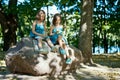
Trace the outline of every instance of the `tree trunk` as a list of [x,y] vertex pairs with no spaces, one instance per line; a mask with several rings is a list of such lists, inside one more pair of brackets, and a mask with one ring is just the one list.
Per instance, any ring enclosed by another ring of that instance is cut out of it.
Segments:
[[[17,24],[15,22],[13,25],[12,21],[14,19],[8,20],[6,21],[11,23],[8,23],[8,24],[4,26],[3,31],[3,35],[4,45],[3,50],[6,51],[7,50],[12,46],[16,44],[16,36]],[[11,17],[9,16],[8,16],[9,18]],[[11,19],[13,17],[12,15]],[[6,30],[7,30],[7,31],[6,32]]]
[[[104,51],[104,53],[108,53],[108,44],[107,37],[106,36],[107,32],[108,31],[104,30],[103,39]],[[104,25],[106,25],[106,18],[105,20],[106,16],[105,4],[105,0],[103,0],[103,4],[104,16]]]
[[103,39],[104,49],[104,53],[108,53],[108,43],[106,35],[107,34],[105,30],[104,32]]
[[82,52],[84,59],[83,63],[92,63],[92,58],[91,60],[92,56],[92,21],[93,7],[94,0],[82,0],[82,4],[81,11],[82,9],[81,20],[80,29],[79,33],[80,31],[79,38],[79,48]]
[[47,27],[51,26],[50,25],[49,16],[49,6],[47,4]]
[[[16,37],[17,23],[17,19],[18,21],[17,16],[17,9],[16,4],[17,6],[17,0],[9,0],[8,9],[8,13],[7,14],[2,11],[1,9],[0,14],[1,20],[0,18],[0,23],[2,27],[3,39],[4,40],[3,51],[7,51],[10,47],[16,44]],[[2,6],[1,7],[2,9]]]

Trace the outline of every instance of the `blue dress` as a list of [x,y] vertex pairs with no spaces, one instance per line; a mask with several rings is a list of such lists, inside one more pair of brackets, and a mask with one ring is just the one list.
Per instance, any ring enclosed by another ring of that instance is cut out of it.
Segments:
[[[42,24],[36,24],[35,29],[36,32],[40,34],[45,34],[45,32],[44,25]],[[31,31],[30,32],[30,37],[37,39],[41,38],[43,38],[35,34]]]
[[53,44],[57,44],[58,42],[57,41],[59,36],[62,36],[62,40],[67,44],[67,40],[63,37],[63,29],[60,25],[60,27],[54,27],[52,31],[53,34],[55,34],[50,36],[50,40],[51,40]]

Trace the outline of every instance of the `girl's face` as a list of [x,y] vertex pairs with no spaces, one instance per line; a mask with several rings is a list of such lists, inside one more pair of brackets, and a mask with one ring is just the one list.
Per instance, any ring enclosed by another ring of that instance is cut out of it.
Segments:
[[41,11],[37,14],[40,15],[44,15],[43,11]]
[[45,15],[41,10],[38,14],[40,20],[43,21],[44,21],[45,17]]
[[56,22],[55,20],[56,25],[61,23],[61,18],[58,16],[56,16]]

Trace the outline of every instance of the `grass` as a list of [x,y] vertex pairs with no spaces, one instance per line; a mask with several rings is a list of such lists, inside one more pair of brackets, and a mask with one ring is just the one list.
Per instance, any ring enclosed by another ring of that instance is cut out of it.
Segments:
[[120,68],[120,55],[114,54],[103,55],[105,54],[101,55],[93,55],[92,57],[94,62],[102,65],[114,68]]

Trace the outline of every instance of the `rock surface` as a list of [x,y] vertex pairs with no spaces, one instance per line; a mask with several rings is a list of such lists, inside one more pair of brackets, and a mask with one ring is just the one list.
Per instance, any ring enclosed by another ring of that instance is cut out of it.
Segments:
[[[82,58],[81,52],[77,49],[73,47],[68,47],[69,49],[69,53],[71,54],[71,58],[73,62],[69,65],[66,64],[64,58],[63,60],[63,55],[60,54],[58,50],[56,53],[51,52],[49,46],[48,47],[47,43],[43,42],[44,45],[45,43],[44,49],[48,50],[48,54],[44,55],[41,53],[37,51],[35,51],[35,45],[37,44],[33,43],[36,41],[31,38],[25,37],[27,38],[24,38],[13,47],[11,48],[7,51],[7,56],[6,54],[5,59],[6,65],[7,67],[10,72],[15,73],[28,74],[37,76],[38,75],[43,75],[47,74],[49,75],[56,76],[60,75],[63,71],[70,71],[74,70],[78,67],[80,62],[81,62]],[[59,48],[59,46],[55,46],[58,48]]]

